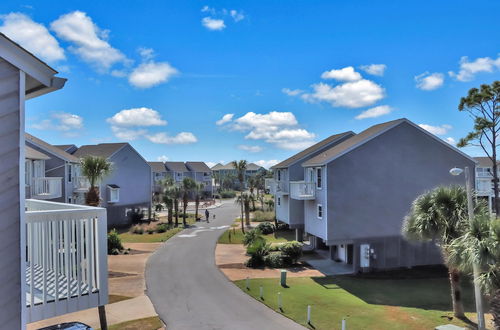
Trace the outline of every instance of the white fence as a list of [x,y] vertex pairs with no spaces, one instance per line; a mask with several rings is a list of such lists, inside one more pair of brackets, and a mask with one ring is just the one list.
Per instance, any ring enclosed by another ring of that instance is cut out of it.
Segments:
[[43,199],[51,199],[60,198],[62,195],[62,177],[35,177],[32,184],[30,193],[32,198]]
[[287,194],[289,190],[288,187],[289,183],[286,181],[278,181],[274,179],[265,179],[268,181],[264,184],[268,185],[271,194],[275,195],[278,194],[276,193]]
[[26,200],[26,240],[27,244],[26,257],[26,305],[28,309],[27,318],[28,323],[59,315],[106,304],[108,299],[107,280],[107,221],[105,209],[85,206],[34,200]]
[[315,197],[315,182],[293,181],[291,182],[290,183],[290,197],[293,199],[301,200],[305,200],[314,199]]
[[82,176],[78,176],[73,179],[74,181],[74,189],[80,191],[88,191],[90,187],[90,183],[87,177]]

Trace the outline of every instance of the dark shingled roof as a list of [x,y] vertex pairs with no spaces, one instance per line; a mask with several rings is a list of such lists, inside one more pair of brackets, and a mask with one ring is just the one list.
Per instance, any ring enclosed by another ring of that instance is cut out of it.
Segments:
[[73,155],[79,158],[82,158],[89,155],[94,156],[100,157],[107,158],[109,157],[129,143],[101,143],[103,144],[91,145],[86,145],[82,146],[75,151]]
[[333,142],[344,137],[351,135],[356,135],[352,131],[344,132],[343,133],[335,134],[319,142],[300,152],[281,162],[271,167],[271,169],[286,168],[294,163],[307,156],[315,152]]
[[48,160],[51,158],[45,154],[34,149],[28,146],[25,146],[25,157],[26,159],[37,160]]
[[390,127],[396,126],[402,123],[408,121],[403,118],[379,124],[372,126],[356,135],[355,135],[314,157],[310,159],[301,165],[306,167],[308,166],[323,165],[331,159],[364,142],[386,129]]
[[168,171],[181,172],[189,172],[189,171],[185,165],[184,162],[175,162],[169,161],[171,162],[165,162],[165,165]]
[[[492,167],[493,165],[493,163],[489,157],[474,157],[474,159],[478,162],[478,166],[483,167]],[[500,164],[500,160],[497,160],[497,164]]]
[[67,152],[67,151],[73,147],[77,147],[73,144],[69,144],[65,145],[56,145],[54,146],[62,150]]
[[64,160],[71,162],[78,163],[79,159],[72,155],[36,137],[28,133],[25,133],[25,138],[26,142],[29,142],[40,147],[42,149],[44,149],[56,156]]
[[160,161],[156,161],[154,162],[148,162],[152,170],[152,172],[159,173],[165,172],[167,171],[164,163]]
[[186,165],[189,170],[196,172],[211,172],[211,169],[203,162],[188,162],[190,161],[186,162]]

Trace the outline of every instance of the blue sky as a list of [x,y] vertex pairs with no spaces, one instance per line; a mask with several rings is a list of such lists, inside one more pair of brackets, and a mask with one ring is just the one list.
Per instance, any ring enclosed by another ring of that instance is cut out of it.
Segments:
[[[500,79],[498,1],[328,1],[151,1],[146,2],[123,1],[29,1],[22,3],[5,0],[0,3],[0,30],[46,61],[68,79],[65,89],[27,102],[27,131],[54,144],[89,144],[103,142],[128,141],[147,159],[226,161],[245,159],[267,165],[287,157],[304,147],[335,133],[350,130],[357,132],[379,122],[405,117],[452,142],[465,135],[471,126],[471,118],[457,110],[459,99],[471,88]],[[478,154],[478,150],[468,149],[471,154]]]

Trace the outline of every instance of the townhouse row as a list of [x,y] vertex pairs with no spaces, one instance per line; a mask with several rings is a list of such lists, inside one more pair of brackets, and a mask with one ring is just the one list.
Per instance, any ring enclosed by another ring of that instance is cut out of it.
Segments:
[[189,161],[187,162],[175,162],[171,161],[163,162],[158,161],[156,162],[149,162],[152,172],[154,192],[159,193],[164,187],[163,183],[166,178],[170,178],[174,184],[181,185],[185,177],[191,178],[201,187],[204,197],[211,198],[213,194],[213,183],[212,172],[206,163],[202,162]]
[[464,184],[464,177],[450,175],[449,170],[454,167],[475,167],[476,161],[461,151],[405,118],[373,126],[357,134],[351,131],[333,135],[322,141],[272,167],[275,179],[271,182],[271,190],[275,197],[276,213],[277,220],[288,224],[296,230],[297,239],[308,238],[312,247],[325,254],[334,262],[344,265],[352,272],[369,269],[383,269],[423,265],[442,264],[442,257],[434,242],[421,243],[406,241],[401,233],[403,220],[410,210],[413,200],[419,195],[440,185]]

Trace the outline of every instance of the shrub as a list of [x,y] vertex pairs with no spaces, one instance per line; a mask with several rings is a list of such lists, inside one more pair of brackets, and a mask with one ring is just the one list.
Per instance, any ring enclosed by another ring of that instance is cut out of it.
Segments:
[[120,238],[115,228],[108,233],[108,254],[114,254],[116,253],[113,253],[115,250],[119,252],[117,254],[124,249]]
[[137,209],[133,209],[129,211],[128,211],[127,215],[131,223],[136,223],[141,222],[144,218],[145,215],[143,210],[140,210],[138,207]]
[[280,246],[280,251],[291,258],[292,263],[296,263],[302,255],[302,243],[295,241],[292,241],[284,243]]
[[163,233],[167,231],[168,229],[168,225],[164,223],[160,224],[159,223],[156,227],[156,232],[161,233]]
[[278,222],[276,227],[276,231],[284,231],[289,230],[289,225],[285,223],[281,222]]
[[134,234],[138,234],[142,235],[144,232],[144,231],[143,227],[139,225],[136,225],[132,227],[132,233]]
[[220,193],[220,197],[223,198],[234,198],[236,196],[236,192],[231,190],[224,190],[226,191],[221,191]]
[[256,239],[261,238],[262,238],[262,234],[259,229],[253,229],[249,231],[248,231],[244,234],[243,243],[246,247],[247,246],[253,243]]
[[273,268],[285,268],[291,266],[293,263],[291,258],[287,255],[282,252],[278,251],[279,252],[272,252],[267,255],[264,259],[266,265]]
[[257,222],[269,222],[274,221],[275,217],[275,216],[274,212],[266,211],[255,211],[253,214],[253,216],[252,221]]
[[258,229],[265,235],[273,233],[275,230],[275,228],[273,224],[269,222],[263,222],[258,225],[257,228]]
[[269,253],[270,246],[263,237],[254,240],[252,244],[247,247],[247,252],[250,256],[250,258],[247,262],[247,266],[255,268],[263,265],[265,256]]
[[151,228],[149,228],[146,230],[148,234],[153,234],[155,231],[155,229]]

